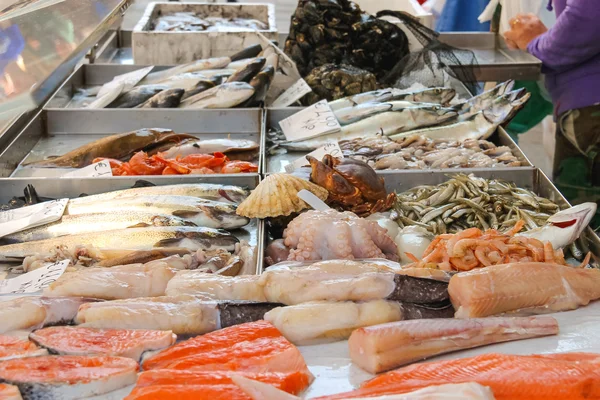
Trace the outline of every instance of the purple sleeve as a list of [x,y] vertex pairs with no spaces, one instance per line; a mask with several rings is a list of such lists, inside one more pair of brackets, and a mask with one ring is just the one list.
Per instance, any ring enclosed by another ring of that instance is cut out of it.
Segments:
[[597,0],[568,0],[565,10],[558,17],[555,25],[544,34],[533,40],[527,48],[530,53],[542,61],[544,69],[549,72],[560,72],[586,61],[600,53],[600,7]]

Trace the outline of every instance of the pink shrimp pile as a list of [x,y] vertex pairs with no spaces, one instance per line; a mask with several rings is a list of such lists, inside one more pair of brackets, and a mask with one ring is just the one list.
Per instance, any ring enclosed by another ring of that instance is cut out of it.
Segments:
[[416,267],[425,268],[437,268],[447,271],[465,271],[499,264],[519,262],[542,262],[566,265],[562,249],[555,250],[550,242],[542,242],[537,239],[515,236],[522,228],[525,223],[521,220],[510,230],[504,233],[492,229],[484,231],[477,228],[471,228],[455,234],[443,234],[436,237],[424,253],[422,260],[418,260],[414,255],[407,253],[407,255],[416,262]]

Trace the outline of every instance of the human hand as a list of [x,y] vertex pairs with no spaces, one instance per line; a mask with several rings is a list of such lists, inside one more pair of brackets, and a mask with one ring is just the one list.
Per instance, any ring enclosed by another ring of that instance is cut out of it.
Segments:
[[547,28],[535,14],[530,13],[528,14],[520,14],[510,20],[509,23],[511,27],[510,31],[505,32],[504,37],[509,48],[514,49],[519,49],[527,51],[527,47],[531,41],[547,31]]

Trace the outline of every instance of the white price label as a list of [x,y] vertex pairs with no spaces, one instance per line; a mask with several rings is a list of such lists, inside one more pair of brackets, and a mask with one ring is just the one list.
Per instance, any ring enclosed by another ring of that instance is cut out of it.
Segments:
[[27,229],[57,221],[63,216],[69,198],[36,204],[31,206],[10,210],[0,212],[0,237],[4,236]]
[[65,260],[50,264],[14,278],[3,280],[0,281],[0,294],[10,294],[33,293],[38,292],[45,288],[58,279],[64,272],[71,262],[70,260]]
[[325,99],[279,122],[281,128],[285,136],[288,141],[299,141],[333,133],[339,132],[341,127],[335,115]]
[[[321,161],[325,155],[329,154],[337,158],[343,158],[343,153],[337,141],[333,141],[327,143],[323,146],[306,155],[311,156]],[[304,156],[285,166],[285,171],[288,173],[292,173],[296,169],[301,168],[304,166],[309,165],[309,163],[305,156]]]
[[86,177],[91,177],[112,176],[112,170],[109,161],[101,161],[65,174],[61,178]]
[[270,107],[276,108],[287,107],[291,105],[312,91],[310,87],[304,79],[300,79],[291,86],[281,94],[278,98],[274,100]]

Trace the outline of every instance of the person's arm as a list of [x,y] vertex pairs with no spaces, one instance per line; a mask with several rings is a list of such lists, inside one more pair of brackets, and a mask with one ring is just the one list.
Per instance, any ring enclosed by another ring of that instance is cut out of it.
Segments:
[[541,60],[546,71],[558,72],[569,69],[600,54],[600,5],[597,0],[568,0],[566,8],[557,19],[555,26],[529,43],[527,50],[533,55]]

